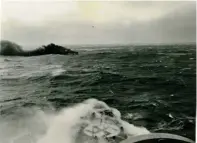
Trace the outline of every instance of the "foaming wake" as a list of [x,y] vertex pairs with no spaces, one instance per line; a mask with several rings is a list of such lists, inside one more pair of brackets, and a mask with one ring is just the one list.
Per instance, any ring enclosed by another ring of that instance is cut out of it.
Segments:
[[[111,108],[103,102],[99,101],[95,99],[90,99],[83,102],[70,107],[65,108],[61,111],[57,113],[39,110],[37,109],[25,109],[26,114],[20,114],[20,116],[9,119],[5,117],[1,117],[2,119],[0,123],[0,133],[1,143],[56,143],[54,142],[61,143],[84,143],[88,141],[90,143],[95,141],[90,139],[92,137],[82,137],[85,135],[81,132],[82,126],[88,122],[88,120],[83,119],[93,113],[98,113],[98,109],[104,108],[106,110],[111,110],[116,118],[121,124],[124,129],[126,134],[133,136],[143,134],[147,134],[150,132],[145,128],[141,127],[137,127],[122,120],[121,119],[121,114],[117,109]],[[102,137],[97,141],[100,143],[107,143],[109,142]]]
[[[16,69],[18,68],[10,69],[9,66],[5,65],[0,65],[0,73],[1,79],[14,79],[27,78],[31,78],[42,77],[47,75],[56,76],[60,75],[66,71],[63,67],[62,65],[50,65],[40,66],[39,68],[33,69],[35,68],[31,68],[27,71],[23,69],[25,68],[20,69],[22,68]],[[17,74],[16,72],[17,70]]]

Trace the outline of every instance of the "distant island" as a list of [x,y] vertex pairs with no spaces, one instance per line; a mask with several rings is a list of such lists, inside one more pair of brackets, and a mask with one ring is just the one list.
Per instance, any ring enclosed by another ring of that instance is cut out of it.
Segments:
[[0,41],[0,55],[7,56],[37,56],[51,54],[68,55],[77,55],[78,53],[79,52],[75,51],[72,50],[59,45],[57,45],[53,43],[46,45],[44,45],[34,50],[24,51],[21,46],[13,42],[5,40],[1,40],[3,41]]

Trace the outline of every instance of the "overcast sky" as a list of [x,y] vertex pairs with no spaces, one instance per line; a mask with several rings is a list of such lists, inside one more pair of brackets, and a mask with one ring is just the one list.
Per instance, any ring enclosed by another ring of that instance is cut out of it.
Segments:
[[191,2],[169,2],[171,1],[163,2],[159,1],[155,2],[141,1],[136,2],[132,1],[116,2],[86,2],[58,1],[52,0],[48,1],[19,1],[3,0],[1,8],[1,39],[10,40],[22,45],[34,45],[47,44],[51,42],[59,44],[134,44],[138,43],[142,44],[147,43],[149,44],[154,43],[186,43],[195,42],[196,38],[196,6],[195,1]]

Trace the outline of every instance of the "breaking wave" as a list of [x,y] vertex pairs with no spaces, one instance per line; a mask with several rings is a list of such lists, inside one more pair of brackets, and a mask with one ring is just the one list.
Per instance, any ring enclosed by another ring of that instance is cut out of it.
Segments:
[[[117,109],[109,107],[106,103],[95,99],[89,99],[81,103],[65,108],[58,112],[53,111],[49,110],[42,110],[39,108],[25,108],[16,111],[17,115],[12,115],[6,118],[1,119],[0,128],[0,133],[1,143],[52,143],[56,142],[61,143],[80,143],[76,140],[80,135],[79,131],[83,122],[85,122],[80,118],[85,116],[95,111],[95,106],[101,106],[107,109],[112,109],[114,114],[121,122],[123,127],[126,133],[132,136],[143,134],[147,134],[150,132],[146,128],[142,127],[138,127],[131,124],[121,119],[121,113]],[[104,139],[99,142],[104,143]]]

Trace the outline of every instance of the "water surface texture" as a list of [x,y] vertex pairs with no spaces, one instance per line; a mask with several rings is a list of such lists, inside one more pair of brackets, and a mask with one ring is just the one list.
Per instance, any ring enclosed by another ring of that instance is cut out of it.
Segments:
[[2,143],[11,143],[11,139],[18,143],[21,142],[30,142],[29,139],[34,143],[47,132],[47,125],[43,124],[49,121],[51,116],[57,114],[61,109],[70,107],[77,103],[80,103],[90,98],[94,98],[104,102],[109,106],[115,108],[120,111],[122,119],[137,126],[142,126],[152,132],[166,132],[184,136],[194,140],[195,134],[196,84],[196,70],[196,60],[195,45],[166,45],[162,46],[97,46],[76,48],[80,55],[70,55],[66,56],[56,55],[51,55],[31,57],[10,57],[0,56],[0,138]]

